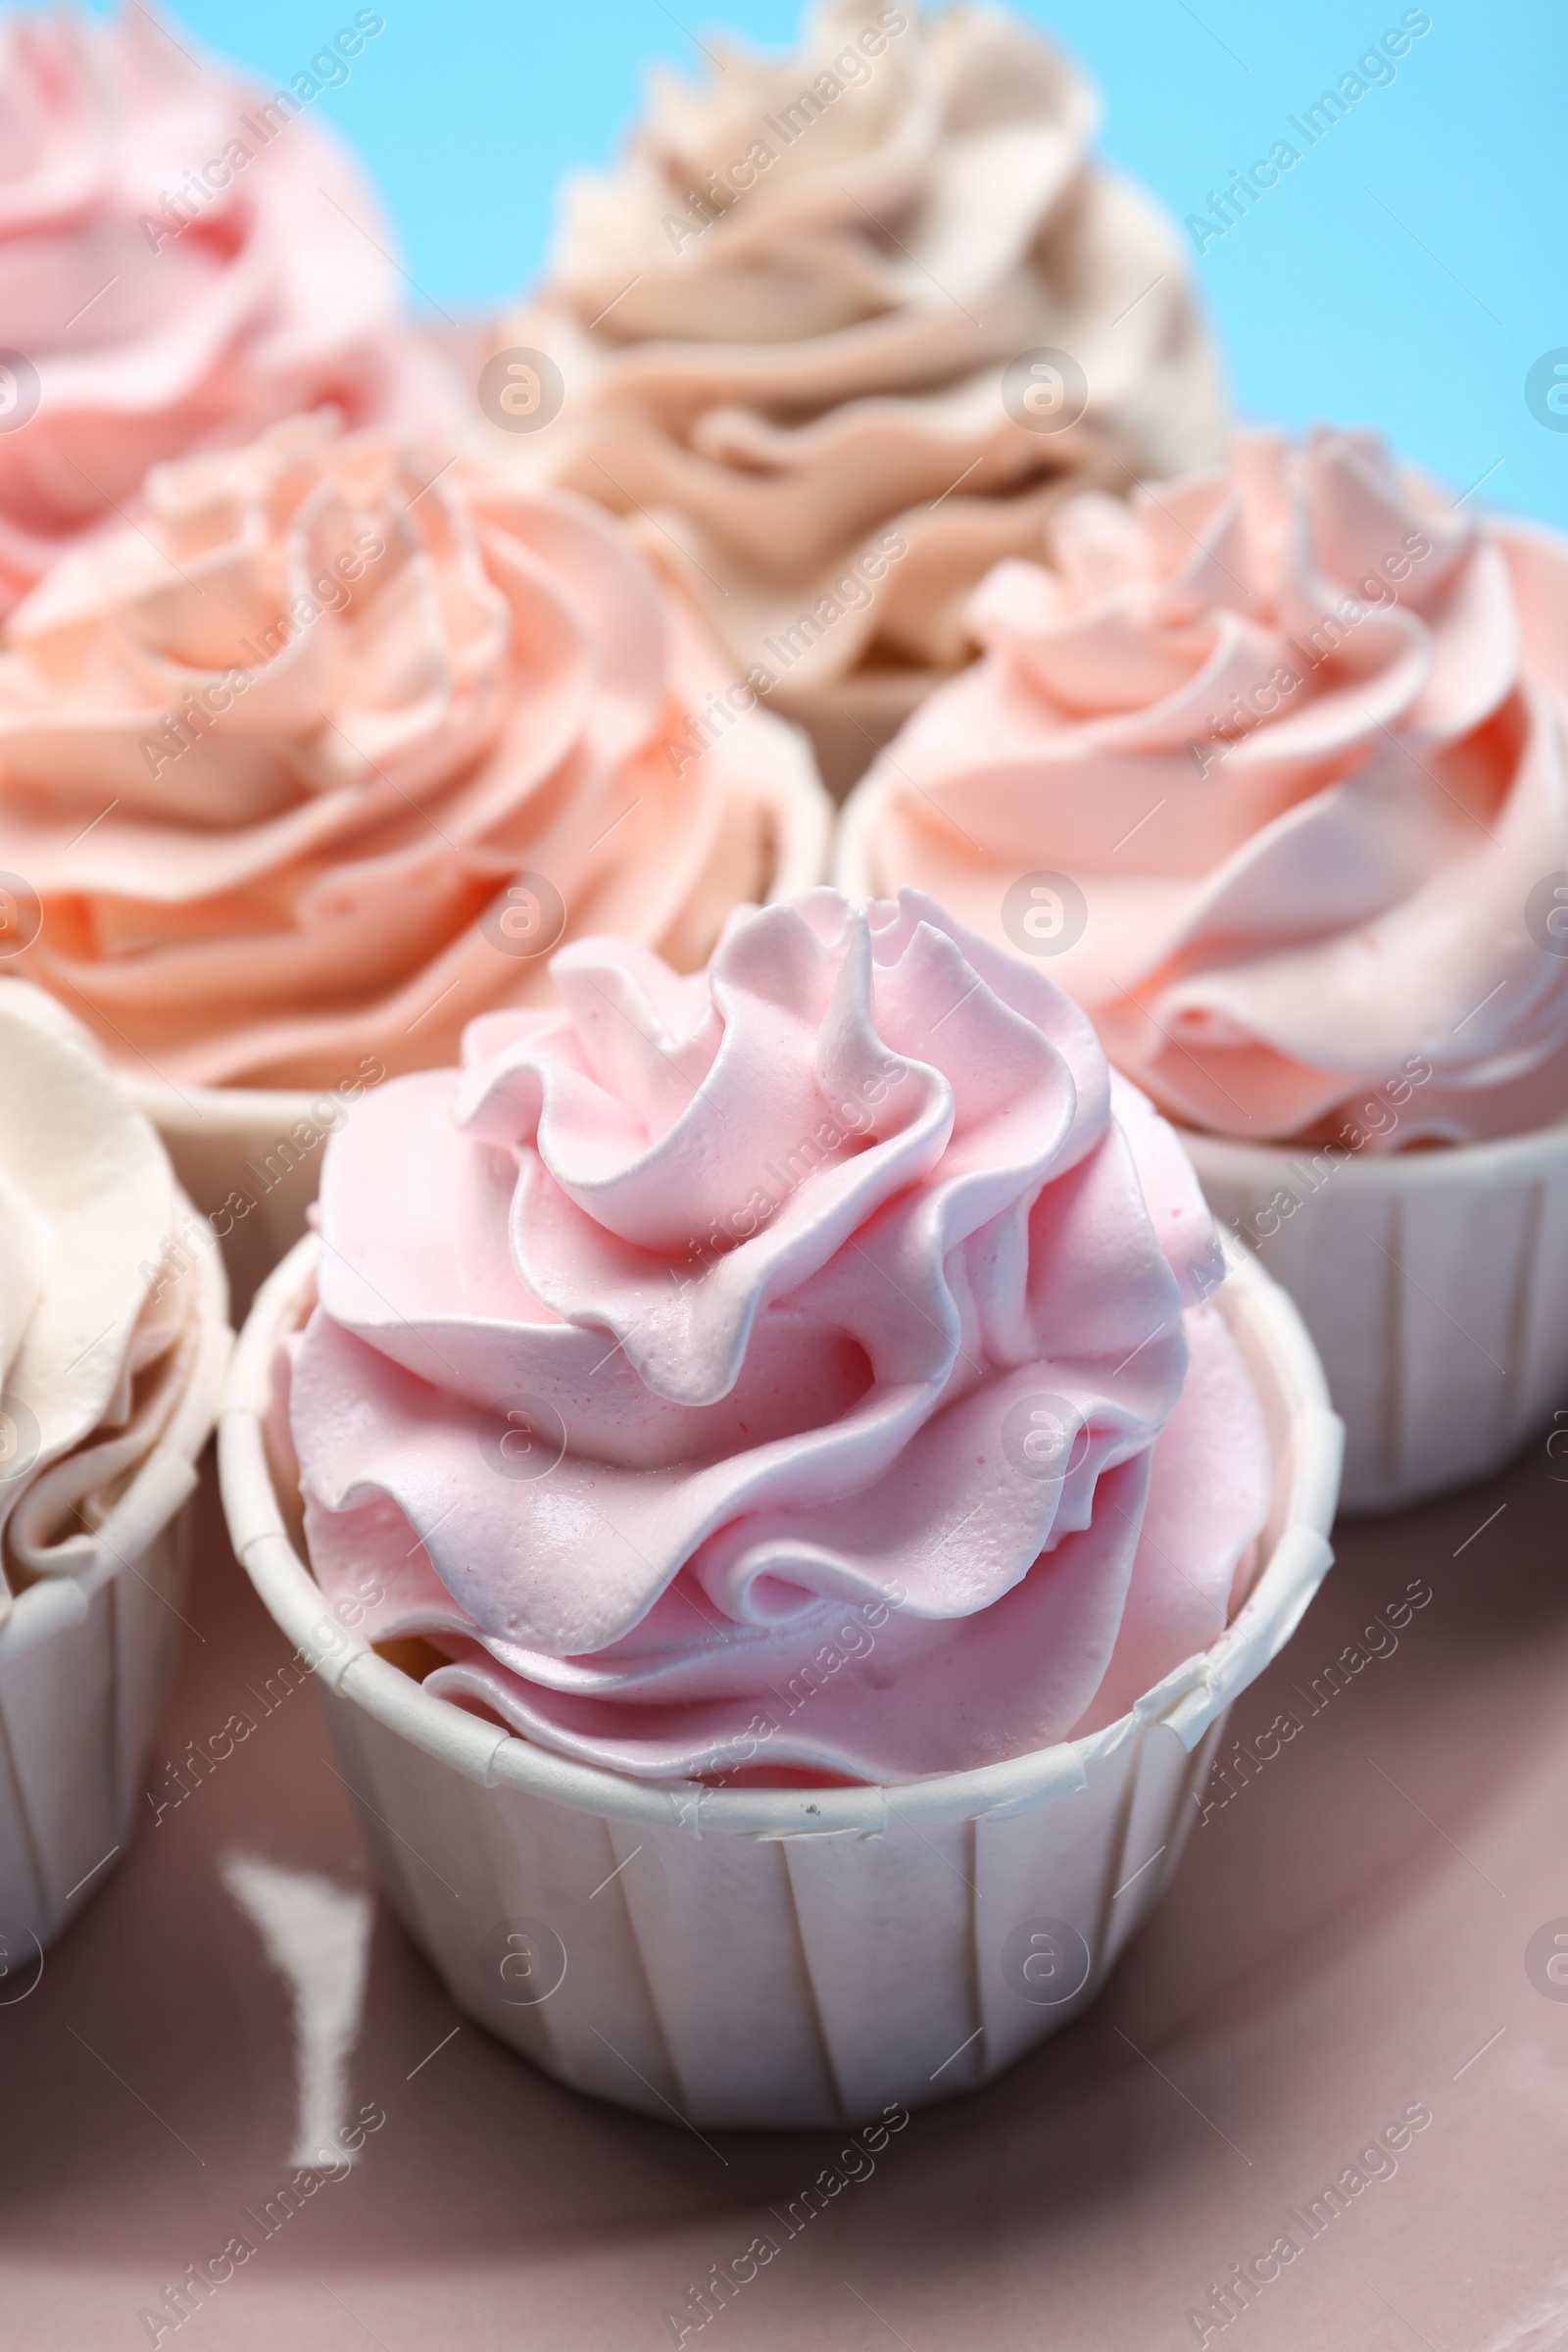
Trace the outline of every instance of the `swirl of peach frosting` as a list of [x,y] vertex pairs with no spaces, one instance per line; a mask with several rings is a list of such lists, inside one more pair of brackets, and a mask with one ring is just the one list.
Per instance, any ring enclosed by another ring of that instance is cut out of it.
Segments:
[[[287,420],[251,446],[154,470],[146,520],[63,561],[13,617],[0,663],[0,865],[13,877],[15,965],[62,997],[125,1063],[177,1081],[300,1087],[333,1083],[367,1054],[393,1070],[450,1058],[470,1016],[509,1004],[549,1001],[546,950],[559,938],[612,925],[689,968],[704,961],[731,906],[769,894],[792,857],[807,884],[820,875],[826,809],[804,743],[747,701],[676,592],[658,579],[616,520],[566,492],[528,492],[482,464],[314,416]],[[693,748],[692,714],[709,715],[710,750]]]
[[131,1559],[195,1484],[194,1460],[208,1433],[227,1347],[221,1273],[213,1235],[189,1213],[153,1126],[129,1102],[85,1031],[46,994],[15,978],[0,980],[0,1624],[9,1616],[13,1593],[45,1576],[82,1578]]
[[[1012,901],[1037,877],[1056,893],[1044,917],[1053,973],[1091,1010],[1110,1057],[1179,1121],[1251,1142],[1320,1138],[1373,1151],[1507,1136],[1554,1122],[1568,1113],[1568,973],[1553,888],[1568,876],[1568,539],[1536,527],[1467,513],[1392,460],[1376,435],[1321,428],[1298,448],[1276,433],[1239,435],[1229,468],[1163,485],[1124,505],[1091,494],[1064,507],[1052,524],[1053,566],[999,565],[971,609],[988,657],[931,700],[894,745],[849,818],[872,888],[938,887],[976,927],[1034,953]],[[1062,877],[1083,896],[1082,925],[1056,920]],[[1405,1106],[1397,1124],[1360,1099],[1390,1084]]]
[[[243,442],[289,413],[331,403],[354,424],[384,422],[423,431],[452,418],[457,393],[444,365],[400,322],[401,288],[388,230],[368,184],[304,94],[322,80],[305,71],[270,98],[166,32],[142,7],[101,24],[61,9],[0,19],[0,321],[7,350],[0,366],[0,616],[77,539],[136,509],[148,466],[207,445]],[[330,55],[316,61],[329,79],[346,78],[351,68]]]
[[707,972],[683,978],[631,941],[582,940],[554,960],[562,1009],[490,1014],[466,1032],[463,1068],[393,1080],[326,1147],[318,1304],[281,1363],[313,1565],[327,1593],[369,1592],[371,1636],[433,1645],[428,1687],[562,1753],[644,1777],[766,1772],[889,1783],[1003,1759],[1115,1721],[1147,1689],[1218,1637],[1250,1575],[1271,1476],[1260,1407],[1210,1294],[1221,1270],[1211,1222],[1170,1130],[1105,1063],[1087,1019],[1046,977],[973,937],[917,893],[859,910],[827,889],[732,918]]
[[[678,544],[680,569],[740,668],[767,668],[780,705],[813,719],[844,695],[866,715],[904,710],[974,651],[962,617],[968,591],[998,559],[1040,550],[1042,519],[1065,490],[1092,480],[1117,488],[1218,457],[1223,425],[1217,368],[1174,228],[1143,190],[1089,159],[1099,103],[1067,59],[1010,13],[983,4],[928,13],[876,0],[833,0],[810,18],[801,52],[783,61],[718,43],[714,78],[697,87],[661,73],[618,171],[567,183],[558,245],[540,289],[500,330],[502,344],[542,348],[562,370],[566,404],[555,424],[510,448],[617,511],[649,510]],[[1065,351],[1087,378],[1087,408],[1059,431],[1028,430],[1002,397],[1007,364],[1040,349]]]

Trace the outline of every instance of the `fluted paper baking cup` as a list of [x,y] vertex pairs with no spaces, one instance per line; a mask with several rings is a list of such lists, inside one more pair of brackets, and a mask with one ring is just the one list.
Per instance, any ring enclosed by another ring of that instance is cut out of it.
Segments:
[[389,1902],[465,2011],[565,2083],[654,2115],[709,2127],[832,2127],[983,2083],[1086,2007],[1170,1879],[1230,1703],[1285,1643],[1328,1568],[1341,1439],[1311,1344],[1290,1300],[1241,1250],[1216,1297],[1259,1392],[1275,1455],[1273,1497],[1252,1592],[1220,1642],[1177,1668],[1110,1728],[1005,1763],[896,1787],[727,1788],[638,1781],[558,1756],[431,1694],[336,1621],[291,1541],[262,1431],[274,1354],[312,1281],[317,1244],[308,1238],[263,1288],[237,1348],[219,1437],[223,1493],[234,1548],[285,1636],[308,1655]]
[[230,1348],[225,1279],[219,1250],[199,1249],[184,1278],[197,1284],[201,1338],[183,1395],[167,1428],[98,1532],[96,1558],[82,1573],[46,1573],[21,1591],[0,1627],[0,2003],[25,1996],[49,1941],[88,1900],[125,1850],[144,1803],[141,1775],[177,1665],[188,1534],[187,1501],[196,1482],[196,1463],[214,1425]]
[[[377,1076],[363,1069],[346,1073],[341,1084],[315,1090],[176,1086],[154,1075],[125,1074],[131,1095],[159,1130],[184,1190],[221,1235],[236,1321],[244,1314],[263,1280],[302,1236],[319,1184],[321,1150],[327,1135],[345,1121]],[[815,777],[780,761],[766,780],[767,808],[773,832],[774,865],[766,903],[778,903],[818,885],[826,873],[833,809]]]
[[1255,1145],[1181,1130],[1217,1222],[1255,1250],[1266,1268],[1293,1296],[1320,1352],[1332,1398],[1347,1427],[1342,1503],[1353,1510],[1392,1509],[1480,1478],[1502,1464],[1568,1396],[1568,1124],[1503,1141],[1378,1156]]

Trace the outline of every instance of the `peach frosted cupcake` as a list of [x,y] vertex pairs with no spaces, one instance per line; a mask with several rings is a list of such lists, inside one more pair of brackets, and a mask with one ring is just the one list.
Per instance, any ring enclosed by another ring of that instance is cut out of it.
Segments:
[[973,657],[963,605],[976,580],[1001,557],[1039,551],[1042,521],[1066,489],[1096,481],[1118,491],[1219,454],[1223,411],[1216,364],[1176,230],[1143,190],[1091,158],[1098,100],[1070,62],[1016,16],[989,5],[937,10],[839,0],[811,14],[798,54],[779,60],[713,39],[717,75],[694,85],[661,73],[617,170],[567,183],[559,237],[541,286],[501,327],[479,398],[518,458],[633,517],[652,517],[649,546],[677,568],[740,669],[766,677],[772,705],[810,725],[830,781],[847,783],[933,682]]
[[525,490],[482,464],[377,431],[343,435],[329,418],[297,417],[249,446],[153,470],[144,521],[63,561],[13,617],[0,661],[0,845],[12,966],[59,994],[146,1091],[197,1198],[242,1239],[293,1239],[314,1187],[321,1133],[386,1072],[447,1060],[475,1012],[549,999],[548,950],[586,928],[618,927],[684,965],[701,964],[733,904],[817,881],[825,855],[826,807],[805,743],[735,685],[698,619],[603,511],[564,492]]
[[1297,449],[1277,434],[1240,435],[1230,465],[1120,503],[1086,495],[1054,517],[1050,567],[1012,563],[994,571],[970,607],[987,658],[926,705],[868,778],[846,815],[838,874],[851,893],[939,887],[968,921],[1048,967],[1091,1010],[1110,1055],[1180,1123],[1221,1218],[1257,1247],[1301,1303],[1349,1429],[1346,1499],[1392,1503],[1491,1469],[1561,1395],[1568,1368],[1562,1267],[1568,1264],[1568,541],[1530,525],[1470,514],[1392,460],[1374,435],[1321,430]]
[[[300,1640],[340,1592],[374,1593],[361,1646],[327,1673],[331,1710],[396,1904],[465,2005],[568,2080],[637,2105],[662,2095],[701,2122],[825,2123],[979,2082],[1086,2001],[1173,1867],[1211,1728],[1294,1625],[1327,1564],[1339,1438],[1290,1304],[1241,1252],[1229,1282],[1196,1183],[1165,1123],[1105,1063],[1088,1021],[1048,978],[986,945],[915,893],[863,911],[823,891],[732,918],[706,973],[683,977],[631,941],[582,940],[554,960],[561,1009],[488,1014],[466,1033],[463,1067],[392,1080],[327,1150],[320,1231],[273,1275],[249,1324],[225,1421],[224,1481],[236,1547],[282,1625]],[[918,1920],[922,1969],[892,1984],[872,1949]],[[445,1888],[397,1853],[402,1838],[440,1860]]]
[[142,1803],[139,1776],[176,1657],[184,1560],[182,1512],[213,1419],[229,1342],[221,1263],[215,1237],[180,1195],[162,1145],[80,1027],[40,990],[0,979],[0,1940],[8,1964],[5,1999],[21,1998],[48,1937],[91,1897],[85,1887],[127,1844]]

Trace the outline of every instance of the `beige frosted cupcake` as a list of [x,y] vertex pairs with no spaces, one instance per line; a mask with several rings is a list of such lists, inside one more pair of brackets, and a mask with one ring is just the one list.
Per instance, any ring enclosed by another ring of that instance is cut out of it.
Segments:
[[[235,1547],[282,1628],[310,1653],[389,1895],[463,2007],[573,2084],[704,2125],[827,2125],[972,2087],[1086,2005],[1171,1874],[1226,1706],[1289,1635],[1326,1568],[1340,1437],[1295,1310],[1242,1251],[1228,1280],[1190,1166],[1143,1097],[1109,1072],[1085,1017],[1046,977],[989,947],[916,894],[861,912],[823,891],[732,920],[706,973],[683,978],[630,942],[583,941],[555,958],[562,1010],[489,1015],[466,1033],[463,1068],[391,1080],[327,1151],[320,1231],[271,1277],[247,1325],[224,1418],[223,1484]],[[363,1626],[344,1649],[340,1600]]]
[[736,684],[699,618],[602,510],[565,492],[524,489],[484,463],[315,416],[291,419],[251,446],[153,471],[145,519],[59,564],[11,620],[0,674],[0,951],[90,1025],[157,1118],[192,1196],[220,1223],[242,1295],[303,1228],[325,1134],[390,1072],[445,1061],[476,1012],[549,1000],[548,952],[558,941],[604,927],[631,933],[682,967],[702,963],[731,906],[821,879],[828,810],[806,742]]
[[1111,1056],[1180,1124],[1220,1221],[1260,1251],[1302,1307],[1348,1429],[1345,1500],[1391,1506],[1494,1469],[1568,1390],[1568,541],[1551,532],[1471,512],[1393,462],[1375,435],[1321,429],[1297,449],[1276,433],[1239,435],[1229,466],[1120,503],[1087,495],[1054,520],[1051,565],[1000,565],[970,608],[988,657],[924,707],[845,812],[837,874],[850,894],[940,888],[968,921],[1049,968],[1090,1010]]
[[0,2001],[23,1998],[36,1981],[42,1944],[85,1903],[130,1839],[141,1805],[140,1774],[177,1656],[184,1562],[182,1512],[214,1416],[229,1345],[223,1273],[215,1238],[177,1189],[164,1148],[79,1027],[38,989],[0,980],[0,1941],[6,1966]]
[[843,788],[933,683],[973,657],[963,613],[968,591],[999,558],[1040,551],[1042,523],[1065,489],[1093,481],[1118,491],[1218,455],[1223,434],[1218,371],[1176,230],[1142,189],[1090,159],[1098,101],[1068,59],[1006,10],[840,0],[811,14],[796,56],[769,59],[713,36],[716,75],[693,85],[660,73],[619,168],[566,184],[558,240],[541,286],[501,327],[479,400],[517,459],[629,515],[702,605],[739,670],[765,681],[771,707],[807,721],[832,787]]

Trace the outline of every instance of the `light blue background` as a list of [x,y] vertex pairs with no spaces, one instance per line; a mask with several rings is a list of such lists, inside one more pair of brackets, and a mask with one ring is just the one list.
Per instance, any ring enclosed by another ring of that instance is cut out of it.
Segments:
[[[1479,499],[1568,524],[1568,434],[1546,431],[1525,407],[1524,376],[1539,353],[1568,343],[1568,9],[1561,0],[1434,0],[1431,30],[1269,194],[1194,267],[1227,349],[1234,396],[1243,413],[1301,426],[1318,416],[1380,425],[1405,453],[1463,490],[1495,466]],[[688,35],[719,19],[766,44],[787,43],[797,23],[792,0],[731,0],[727,11],[700,14],[684,0],[379,0],[387,28],[354,64],[351,82],[318,101],[369,164],[400,231],[409,274],[427,298],[456,315],[501,302],[539,265],[549,233],[554,184],[570,164],[608,161],[635,107],[644,60],[703,64]],[[1200,0],[1197,16],[1182,0],[1027,0],[1022,13],[1055,32],[1100,83],[1105,108],[1102,152],[1143,178],[1179,217],[1203,206],[1205,193],[1288,134],[1285,125],[1400,16],[1400,0]],[[273,86],[299,70],[355,9],[344,0],[188,0],[179,20]]]

